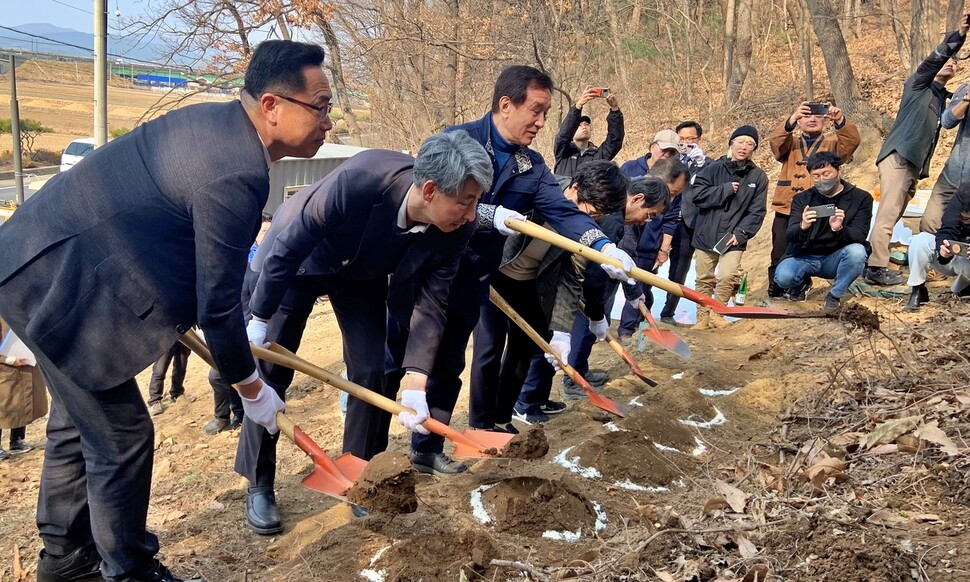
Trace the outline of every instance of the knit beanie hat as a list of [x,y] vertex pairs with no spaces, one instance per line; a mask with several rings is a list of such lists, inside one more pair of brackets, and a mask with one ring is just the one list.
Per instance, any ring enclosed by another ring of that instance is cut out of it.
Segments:
[[740,136],[746,136],[752,138],[755,143],[755,148],[757,148],[759,143],[759,135],[757,129],[751,125],[742,125],[735,130],[731,135],[729,141],[729,145],[736,138]]

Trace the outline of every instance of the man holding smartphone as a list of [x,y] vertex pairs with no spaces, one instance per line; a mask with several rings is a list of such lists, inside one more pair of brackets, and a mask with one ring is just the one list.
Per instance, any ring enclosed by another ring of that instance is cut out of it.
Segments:
[[[846,118],[834,103],[802,101],[794,112],[773,130],[768,139],[773,155],[782,165],[771,203],[774,216],[771,226],[772,246],[768,271],[769,280],[768,295],[772,298],[781,297],[788,291],[774,283],[774,276],[777,266],[784,256],[789,242],[787,233],[790,220],[792,199],[797,195],[811,188],[814,182],[805,167],[806,159],[814,153],[823,152],[834,152],[844,161],[849,161],[861,142],[860,133],[856,125]],[[835,132],[824,133],[828,121],[832,122]]]
[[970,261],[967,257],[967,250],[970,246],[970,183],[964,182],[947,204],[942,219],[941,226],[935,235],[924,232],[917,235],[911,240],[908,254],[910,271],[908,283],[913,291],[904,311],[915,311],[930,299],[925,284],[926,276],[929,269],[948,275],[958,275],[951,285],[951,291],[960,295],[970,287]]
[[880,198],[879,205],[869,238],[872,248],[865,274],[866,281],[878,285],[895,285],[902,282],[901,274],[888,268],[891,234],[894,226],[901,217],[909,201],[914,197],[917,180],[928,177],[930,161],[939,136],[941,116],[951,95],[945,86],[957,72],[956,55],[964,43],[970,24],[970,15],[966,15],[957,31],[949,32],[943,42],[926,58],[906,81],[897,117],[876,159],[880,182]]
[[[607,88],[589,86],[577,99],[573,106],[569,107],[554,141],[555,175],[572,177],[580,166],[590,161],[599,160],[612,160],[622,148],[624,137],[624,121],[615,94]],[[590,117],[582,114],[583,107],[595,98],[603,98],[610,109],[607,118],[607,137],[599,147],[591,143],[592,131],[592,121]]]
[[774,283],[782,288],[789,289],[796,300],[804,300],[808,294],[812,276],[833,280],[832,288],[825,298],[824,310],[836,310],[848,287],[863,271],[868,253],[866,238],[871,218],[873,201],[870,194],[841,179],[842,158],[832,152],[819,152],[808,157],[804,164],[814,186],[795,196],[791,204],[791,215],[787,231],[788,244],[784,259],[779,264],[774,274]]

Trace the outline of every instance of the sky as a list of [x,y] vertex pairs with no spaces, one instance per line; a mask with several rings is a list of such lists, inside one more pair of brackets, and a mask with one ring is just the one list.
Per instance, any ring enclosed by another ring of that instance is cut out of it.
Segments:
[[[0,0],[0,11],[3,15],[3,24],[9,26],[14,26],[31,23],[46,23],[87,33],[93,33],[94,25],[93,9],[95,0]],[[115,13],[120,10],[123,18],[130,18],[144,13],[150,7],[150,0],[107,0],[109,32],[116,32],[118,23]]]

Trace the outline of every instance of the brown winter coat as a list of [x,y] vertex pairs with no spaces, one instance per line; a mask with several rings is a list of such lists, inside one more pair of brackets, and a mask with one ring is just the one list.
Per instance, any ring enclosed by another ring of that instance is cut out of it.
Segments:
[[805,140],[801,135],[797,138],[790,132],[786,131],[787,118],[773,130],[769,137],[770,146],[775,159],[783,163],[771,204],[771,208],[778,214],[789,215],[793,197],[814,185],[803,161],[814,152],[833,152],[840,156],[844,162],[849,161],[861,142],[860,134],[856,125],[846,118],[843,128],[819,137],[809,150]]
[[[0,357],[0,429],[12,429],[26,426],[35,420],[46,415],[48,411],[48,397],[45,383],[38,366],[23,366],[17,367],[4,364]],[[0,338],[4,337],[10,329],[5,322],[0,318]]]

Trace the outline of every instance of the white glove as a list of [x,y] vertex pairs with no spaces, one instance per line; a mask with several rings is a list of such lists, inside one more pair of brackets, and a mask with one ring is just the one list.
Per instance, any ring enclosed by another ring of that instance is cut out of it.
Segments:
[[[551,348],[558,354],[562,362],[567,362],[571,347],[571,337],[569,333],[558,331],[554,331],[553,336],[549,343]],[[544,357],[552,366],[557,367],[558,363],[555,356],[550,353],[545,353]]]
[[401,392],[401,404],[406,407],[414,410],[414,413],[403,411],[398,414],[398,422],[411,431],[426,435],[431,433],[421,423],[425,421],[430,415],[426,399],[426,395],[425,391],[419,390],[410,390],[406,389]]
[[697,168],[703,167],[706,162],[706,157],[703,151],[699,146],[695,145],[695,147],[691,148],[687,155],[687,156],[693,163]]
[[628,301],[628,303],[634,310],[639,310],[639,304],[641,301],[645,301],[645,294],[641,294],[636,298]]
[[609,327],[608,321],[605,317],[600,320],[589,320],[589,329],[596,337],[597,341],[605,341]]
[[518,212],[499,205],[495,209],[493,217],[493,225],[496,230],[503,235],[508,236],[519,234],[518,232],[509,228],[505,225],[505,220],[509,218],[521,220],[527,220],[525,216]]
[[263,427],[271,434],[275,434],[280,431],[277,426],[276,417],[277,413],[285,410],[285,404],[278,395],[275,390],[263,383],[260,391],[254,399],[247,398],[241,395],[242,403],[245,417],[249,419],[258,425]]
[[258,347],[267,348],[270,344],[266,341],[267,327],[267,322],[259,320],[254,317],[249,322],[246,329],[247,335],[250,342]]
[[623,281],[629,284],[633,284],[636,282],[628,275],[635,266],[633,259],[625,252],[612,243],[608,243],[602,248],[602,252],[608,256],[621,262],[623,268],[621,269],[611,265],[602,264],[601,266],[612,279]]

